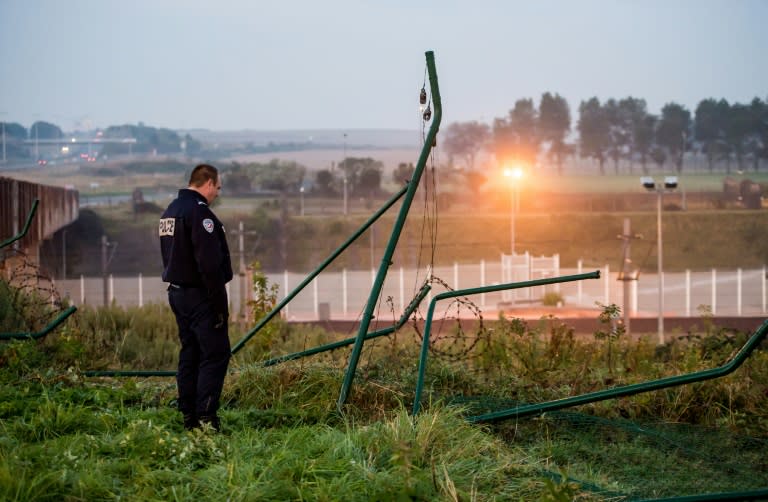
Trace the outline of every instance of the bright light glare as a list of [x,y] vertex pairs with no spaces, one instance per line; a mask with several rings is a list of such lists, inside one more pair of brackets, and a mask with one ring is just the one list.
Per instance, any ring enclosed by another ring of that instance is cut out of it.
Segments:
[[509,168],[505,168],[504,171],[504,176],[509,177],[516,179],[518,179],[522,178],[523,174],[523,172],[522,168],[515,166],[517,167]]

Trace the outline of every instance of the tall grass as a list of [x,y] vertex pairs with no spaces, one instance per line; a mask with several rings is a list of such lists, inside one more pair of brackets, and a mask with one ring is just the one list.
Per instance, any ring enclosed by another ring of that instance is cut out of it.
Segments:
[[[768,443],[768,355],[760,349],[737,372],[725,378],[588,405],[562,413],[480,427],[467,424],[463,414],[558,398],[720,365],[747,337],[705,323],[702,332],[686,334],[659,348],[648,340],[631,341],[609,327],[592,337],[580,337],[556,318],[545,318],[536,322],[502,318],[475,332],[461,330],[437,334],[428,358],[422,414],[410,416],[421,339],[418,330],[404,329],[395,336],[366,342],[347,406],[340,412],[336,406],[349,348],[269,367],[258,364],[262,359],[336,340],[344,335],[280,323],[232,362],[222,398],[223,434],[183,430],[175,405],[175,384],[172,378],[85,379],[80,370],[106,367],[133,369],[174,368],[177,347],[175,322],[166,305],[151,305],[140,308],[84,308],[62,329],[43,340],[0,343],[0,500],[549,500],[607,500],[625,495],[672,496],[743,487],[768,486],[768,467],[759,455]],[[704,448],[706,459],[691,455],[692,441]],[[708,443],[727,445],[728,458],[708,447]],[[656,428],[661,432],[650,439],[636,432]],[[672,424],[686,424],[687,429],[671,430]],[[232,325],[233,340],[241,336]]]

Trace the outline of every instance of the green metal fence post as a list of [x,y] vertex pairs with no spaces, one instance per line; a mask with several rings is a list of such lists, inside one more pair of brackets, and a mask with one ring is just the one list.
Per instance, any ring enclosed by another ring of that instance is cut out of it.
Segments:
[[232,354],[236,353],[267,323],[278,313],[319,274],[377,220],[398,200],[406,193],[408,186],[406,185],[397,193],[392,197],[372,216],[340,246],[333,252],[312,272],[295,288],[265,316],[232,348]]
[[527,281],[515,283],[509,283],[473,288],[443,292],[433,297],[430,303],[425,324],[418,370],[417,382],[412,411],[413,415],[417,414],[420,408],[421,394],[423,389],[432,320],[437,302],[446,299],[477,294],[532,287],[550,284],[576,281],[587,279],[597,279],[601,276],[599,270],[595,272]]
[[[35,333],[30,332],[22,333],[0,333],[0,340],[23,339],[36,339],[45,336],[56,328],[66,320],[71,315],[78,309],[73,306],[71,306],[59,314],[59,315],[40,331]],[[7,239],[0,243],[0,249],[4,248],[24,237],[28,232],[39,205],[39,199],[35,199],[31,207],[24,225],[22,229],[17,235]]]
[[511,418],[520,418],[580,405],[657,390],[677,386],[699,382],[724,376],[736,370],[743,363],[765,338],[768,333],[768,319],[761,325],[733,358],[725,364],[718,367],[686,374],[633,384],[551,401],[520,406],[502,411],[469,417],[469,421],[475,423],[496,421]]
[[419,182],[438,132],[442,115],[442,109],[433,52],[428,50],[425,55],[430,85],[432,101],[434,108],[434,116],[419,159],[413,175],[408,185],[408,189],[383,256],[367,302],[356,340],[353,348],[337,404],[337,408],[341,410],[348,397],[363,345],[373,314],[379,296],[398,241],[417,189]]
[[3,241],[0,245],[0,249],[4,248],[16,241],[24,237],[28,231],[39,204],[39,199],[35,199],[29,211],[27,219],[23,228],[20,233],[14,236]]
[[0,340],[23,339],[37,339],[47,335],[61,324],[72,314],[78,309],[74,306],[69,307],[58,315],[58,316],[39,332],[34,333],[30,332],[24,333],[0,333]]
[[[354,337],[312,348],[307,350],[270,359],[261,363],[264,366],[270,366],[287,361],[296,359],[319,353],[336,349],[353,344],[357,339]],[[430,284],[425,284],[417,295],[406,308],[400,318],[395,325],[370,333],[366,334],[366,340],[388,335],[400,329],[407,321],[416,308],[431,289]]]

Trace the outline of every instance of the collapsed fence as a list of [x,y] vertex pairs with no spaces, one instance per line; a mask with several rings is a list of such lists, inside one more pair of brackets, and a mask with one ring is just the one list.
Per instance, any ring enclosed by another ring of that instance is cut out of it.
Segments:
[[11,246],[24,238],[30,229],[39,205],[39,199],[35,199],[31,205],[23,227],[14,235],[0,242],[0,252],[7,254],[2,262],[14,262],[13,269],[8,271],[8,282],[0,284],[0,296],[3,300],[0,304],[3,310],[2,317],[9,324],[23,324],[25,331],[0,332],[0,340],[23,339],[40,339],[57,328],[78,309],[74,306],[65,307],[51,319],[50,311],[62,306],[62,301],[51,279],[41,274],[36,264],[28,259],[25,253]]
[[[418,413],[424,391],[427,354],[434,347],[431,329],[436,303],[440,300],[467,295],[488,295],[516,289],[554,286],[567,282],[581,283],[584,279],[600,279],[600,272],[543,278],[524,282],[511,282],[432,295],[433,274],[417,289],[412,299],[405,305],[405,294],[401,295],[400,306],[403,312],[390,326],[370,332],[369,328],[381,298],[385,294],[384,283],[401,224],[406,215],[421,173],[426,163],[428,153],[434,142],[440,115],[440,105],[432,53],[427,53],[427,63],[434,102],[436,119],[431,128],[414,177],[389,205],[400,197],[405,197],[398,220],[378,271],[371,280],[370,296],[363,306],[362,320],[356,337],[291,354],[271,358],[261,362],[264,367],[345,347],[352,346],[350,357],[337,406],[342,414],[354,378],[358,373],[358,364],[363,345],[370,340],[394,333],[410,319],[424,299],[429,298],[430,307],[423,335],[413,413]],[[470,416],[472,422],[493,422],[522,417],[605,400],[691,384],[728,375],[741,366],[762,341],[768,330],[767,320],[729,362],[716,368],[658,380],[575,396],[542,404],[518,404],[500,412]],[[298,298],[302,290],[312,284],[315,291],[319,290],[316,281],[324,268],[356,238],[365,230],[367,224],[292,290],[286,293],[282,300],[247,333],[233,348],[233,354],[241,350],[252,337],[294,299]],[[84,371],[85,376],[172,376],[174,371]],[[716,494],[719,499],[741,500],[768,495],[768,490],[758,488],[751,491],[732,492]],[[765,311],[765,273],[763,269],[760,286],[762,293],[762,311]],[[737,274],[738,296],[742,296],[742,273]],[[463,348],[455,359],[461,361],[463,356],[468,356],[470,349]],[[319,308],[319,293],[315,292],[312,298],[315,308]],[[489,336],[481,327],[476,339]],[[608,292],[603,298],[610,303],[610,287],[606,286]],[[586,294],[584,289],[578,289],[578,295]],[[461,343],[469,342],[469,338],[461,338]],[[554,289],[562,295],[565,289]],[[761,484],[763,478],[758,478],[756,483]],[[35,338],[31,332],[26,338]],[[713,301],[713,307],[718,308],[717,302]],[[139,295],[143,299],[141,287]]]

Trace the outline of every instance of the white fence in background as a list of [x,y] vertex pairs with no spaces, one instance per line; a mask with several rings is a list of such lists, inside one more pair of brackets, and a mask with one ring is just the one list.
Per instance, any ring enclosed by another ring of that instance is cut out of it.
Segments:
[[[702,305],[716,315],[741,316],[758,316],[766,314],[766,267],[758,269],[691,271],[664,274],[664,316],[699,317]],[[284,309],[283,316],[290,320],[357,319],[361,315],[376,274],[376,270],[345,270],[338,272],[323,272],[304,288]],[[564,306],[572,308],[597,308],[595,303],[624,305],[623,284],[606,264],[600,270],[602,278],[518,290],[514,297],[505,296],[503,292],[479,294],[469,299],[483,310],[486,318],[494,317],[501,303],[506,308],[525,307],[538,302],[546,292],[556,291],[563,297]],[[426,272],[394,267],[389,270],[375,314],[378,319],[389,320],[398,317],[426,280]],[[109,277],[107,283],[109,301],[125,306],[167,302],[166,286],[158,276],[146,277],[139,275],[131,277]],[[454,289],[473,288],[507,282],[510,274],[502,261],[437,267],[431,272]],[[75,305],[101,305],[103,301],[103,278],[98,276],[56,281],[58,291]],[[656,274],[644,274],[630,287],[630,312],[633,317],[654,317],[658,315],[658,284]],[[286,272],[266,275],[270,282],[279,285],[279,298],[283,298],[305,279],[307,273]],[[577,274],[596,270],[579,265],[576,269],[551,267],[558,259],[551,257],[549,261],[550,268],[530,269],[532,278]],[[232,311],[239,312],[241,304],[241,277],[236,276],[228,286]],[[445,289],[436,283],[421,308],[424,313],[431,297]],[[518,277],[519,271],[512,276],[516,281],[528,279]]]
[[[560,275],[559,255],[537,257],[526,252],[522,254],[501,255],[501,283],[521,282],[553,277]],[[501,292],[502,302],[514,302],[524,300],[530,302],[541,298],[545,292],[542,287],[507,290]],[[555,291],[560,292],[560,283],[551,287]]]

